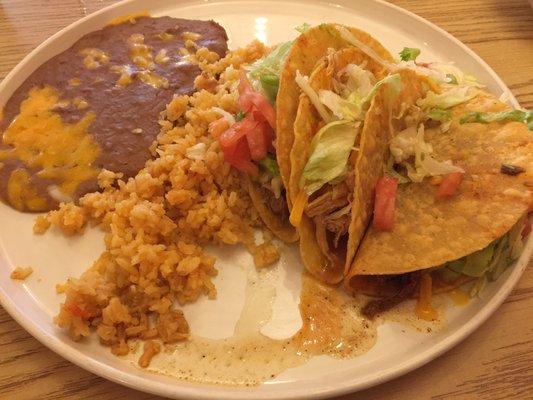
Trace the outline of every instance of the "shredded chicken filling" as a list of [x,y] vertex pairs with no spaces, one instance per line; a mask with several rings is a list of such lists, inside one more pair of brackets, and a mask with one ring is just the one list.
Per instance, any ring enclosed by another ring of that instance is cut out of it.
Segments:
[[346,250],[341,248],[344,241],[340,240],[348,234],[351,212],[351,197],[353,193],[354,183],[354,178],[353,171],[347,175],[344,181],[334,185],[328,185],[321,189],[314,198],[310,200],[305,210],[306,215],[313,219],[315,226],[315,234],[317,241],[322,253],[332,264],[339,265],[344,264],[340,255]]

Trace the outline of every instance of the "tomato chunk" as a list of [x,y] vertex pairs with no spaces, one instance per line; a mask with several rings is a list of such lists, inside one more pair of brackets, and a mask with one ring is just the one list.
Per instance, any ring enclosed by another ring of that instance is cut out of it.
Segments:
[[220,135],[219,141],[221,145],[221,148],[234,146],[239,140],[252,130],[256,128],[257,122],[250,118],[244,118],[244,119],[234,124],[228,129]]
[[238,87],[239,95],[238,103],[240,109],[246,113],[246,117],[219,134],[219,132],[223,127],[223,121],[216,121],[210,125],[209,129],[213,137],[217,137],[227,162],[239,170],[252,175],[258,174],[258,166],[252,161],[259,161],[265,158],[270,150],[274,152],[273,142],[275,138],[275,132],[276,114],[274,109],[262,94],[254,90],[245,73],[242,71]]
[[[238,104],[243,112],[258,111],[261,115],[269,124],[272,129],[275,129],[276,125],[276,112],[265,96],[259,92],[255,91],[244,73],[242,73],[240,79],[238,90],[239,90],[239,95]],[[258,119],[256,114],[255,119]]]
[[245,137],[243,137],[237,142],[235,147],[234,147],[232,155],[228,161],[232,165],[237,169],[250,175],[254,175],[254,176],[258,174],[258,166],[251,161],[250,151],[249,150],[247,141]]
[[266,123],[257,123],[256,127],[250,130],[246,135],[248,146],[250,151],[251,159],[255,161],[259,161],[263,159],[267,156],[268,145],[267,141],[267,137],[268,133],[265,130],[270,128],[264,124]]
[[221,134],[219,141],[221,148],[228,163],[241,171],[255,176],[258,172],[258,168],[251,160],[251,155],[247,137],[248,134],[253,131],[258,129],[258,123],[250,118],[246,118],[234,124],[231,127]]
[[461,182],[463,177],[463,173],[459,172],[454,172],[446,175],[443,179],[437,190],[436,194],[437,198],[444,198],[453,197],[456,193]]
[[373,226],[378,230],[387,231],[392,230],[394,223],[395,203],[397,191],[398,181],[397,179],[388,177],[381,177],[378,181],[375,188],[375,200],[374,207]]

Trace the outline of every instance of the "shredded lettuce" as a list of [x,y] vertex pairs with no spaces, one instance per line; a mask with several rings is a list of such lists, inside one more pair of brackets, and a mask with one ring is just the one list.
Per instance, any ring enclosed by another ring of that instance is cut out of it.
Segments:
[[347,77],[346,83],[342,84],[335,80],[340,88],[337,92],[344,98],[348,99],[354,103],[358,98],[362,98],[371,91],[375,83],[375,77],[370,71],[356,64],[348,64],[342,72],[342,75]]
[[311,154],[304,169],[300,183],[300,186],[310,195],[319,189],[325,184],[339,178],[347,172],[347,162],[360,129],[360,123],[351,121],[339,120],[330,123],[321,128],[313,138],[311,142]]
[[343,98],[334,92],[330,90],[319,90],[319,98],[320,102],[324,104],[328,109],[330,109],[337,118],[347,120],[354,120],[358,118],[361,113],[361,109],[360,104],[357,104],[357,102],[351,102]]
[[289,41],[280,44],[267,55],[251,64],[249,68],[249,75],[258,80],[263,75],[274,75],[278,76],[284,64],[286,58],[292,46],[293,41]]
[[366,78],[361,78],[364,82],[363,86],[357,87],[345,99],[331,90],[320,90],[318,100],[330,110],[337,118],[347,120],[363,120],[365,113],[369,106],[372,99],[375,95],[380,87],[384,85],[389,85],[392,94],[395,95],[401,90],[401,78],[399,74],[394,74],[386,77],[378,82],[373,86],[366,81]]
[[279,76],[293,43],[293,41],[289,41],[280,44],[267,55],[251,64],[248,69],[248,76],[256,89],[262,89],[273,104],[275,101],[279,85]]
[[514,109],[515,110],[511,110],[500,112],[489,113],[487,112],[471,112],[465,115],[460,118],[460,123],[462,124],[470,122],[489,123],[495,121],[514,121],[521,122],[527,125],[529,130],[533,130],[533,111],[530,111]]
[[[262,89],[267,96],[270,102],[274,105],[279,87],[279,75],[292,46],[295,41],[288,41],[278,45],[267,55],[251,64],[248,68],[248,75],[253,84],[256,89]],[[309,23],[304,23],[294,28],[300,33],[306,32],[310,27]]]
[[279,77],[274,74],[267,74],[259,76],[259,80],[263,91],[267,96],[269,100],[272,104],[275,103],[279,86]]
[[450,120],[451,118],[451,113],[449,110],[445,110],[439,107],[434,107],[429,110],[427,114],[427,117],[432,120],[441,122]]
[[264,168],[272,177],[278,177],[279,175],[279,168],[276,159],[272,156],[268,155],[268,156],[260,161],[259,162],[260,166]]
[[[389,145],[390,151],[396,163],[404,166],[407,170],[407,174],[410,180],[414,182],[420,182],[427,176],[443,175],[455,172],[464,172],[463,169],[453,165],[450,161],[438,161],[432,157],[433,149],[430,143],[425,142],[424,135],[424,125],[420,124],[417,130],[414,126],[407,128],[399,133],[390,141]],[[414,156],[414,164],[412,160]]]
[[467,86],[457,86],[438,94],[432,91],[427,91],[426,97],[417,101],[418,106],[425,110],[436,107],[443,109],[447,109],[463,103],[477,96],[478,92]]
[[410,69],[421,75],[425,76],[439,84],[453,84],[463,86],[483,87],[483,85],[479,84],[473,76],[465,74],[463,71],[451,63],[432,62],[427,64],[420,65],[411,60],[409,61],[401,61],[398,67]]
[[438,273],[444,280],[452,282],[462,275],[465,275],[477,279],[470,291],[471,298],[478,295],[483,289],[489,281],[495,281],[505,270],[514,261],[519,258],[524,246],[521,234],[524,224],[525,216],[513,226],[505,235],[493,242],[485,248],[470,254],[462,258],[447,263],[442,267],[438,269]]
[[414,61],[420,54],[421,50],[417,48],[413,48],[405,47],[400,52],[399,54],[402,61]]
[[390,91],[393,96],[398,94],[402,88],[402,82],[400,74],[393,74],[387,76],[379,81],[375,84],[370,92],[363,98],[361,102],[363,109],[366,109],[369,105],[372,99],[375,95],[380,87],[384,85],[389,85]]
[[310,86],[308,77],[300,74],[299,70],[297,70],[296,73],[295,81],[301,89],[309,98],[312,104],[313,104],[323,120],[327,122],[331,121],[331,116],[324,106],[320,101],[319,97],[315,90]]

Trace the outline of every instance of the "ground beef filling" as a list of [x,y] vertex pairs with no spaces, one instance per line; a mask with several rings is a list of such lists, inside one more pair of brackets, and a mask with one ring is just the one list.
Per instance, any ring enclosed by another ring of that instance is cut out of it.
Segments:
[[416,272],[403,274],[399,275],[383,277],[375,277],[373,279],[382,280],[381,284],[387,287],[389,292],[392,286],[396,288],[394,293],[390,294],[386,297],[369,301],[363,308],[361,312],[366,317],[372,319],[378,315],[390,309],[408,299],[414,296],[419,285],[420,273]]

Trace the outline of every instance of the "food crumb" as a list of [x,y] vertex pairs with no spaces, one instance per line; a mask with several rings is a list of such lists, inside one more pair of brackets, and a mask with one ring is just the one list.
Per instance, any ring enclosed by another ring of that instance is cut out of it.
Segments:
[[11,279],[20,280],[24,280],[30,275],[34,272],[33,271],[32,267],[17,267],[11,272],[10,277]]
[[55,289],[57,294],[62,294],[66,292],[67,285],[65,284],[56,284]]
[[33,233],[36,234],[40,235],[45,233],[49,228],[51,226],[51,222],[49,220],[46,216],[38,216],[35,221],[33,228]]
[[148,340],[150,341],[145,342],[143,349],[143,353],[138,361],[138,365],[142,368],[147,368],[149,365],[153,357],[158,354],[161,350],[161,345],[157,342],[152,340]]
[[252,245],[250,249],[249,249],[253,257],[254,263],[256,267],[261,268],[266,267],[278,261],[280,257],[279,249],[271,242],[266,242],[259,245]]
[[82,232],[87,221],[87,217],[85,209],[72,203],[61,203],[59,209],[49,212],[46,217],[50,223],[55,225],[62,230],[63,233],[67,235],[74,235]]

